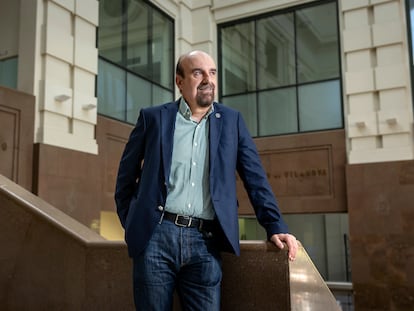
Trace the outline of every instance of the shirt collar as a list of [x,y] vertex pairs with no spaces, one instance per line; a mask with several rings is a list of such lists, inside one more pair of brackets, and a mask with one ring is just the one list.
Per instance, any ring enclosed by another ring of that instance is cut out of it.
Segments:
[[[182,96],[180,102],[179,107],[179,111],[180,113],[185,119],[190,120],[191,120],[192,113],[187,103],[183,97]],[[210,114],[214,111],[214,107],[213,103],[210,107],[210,108],[206,114],[204,115],[203,119],[207,119]]]

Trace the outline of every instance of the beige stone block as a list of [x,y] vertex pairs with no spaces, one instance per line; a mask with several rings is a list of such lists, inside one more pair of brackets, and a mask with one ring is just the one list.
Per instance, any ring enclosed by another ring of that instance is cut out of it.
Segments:
[[362,8],[344,12],[343,17],[344,27],[346,30],[356,28],[361,28],[370,26],[371,22],[370,21],[370,12],[368,7],[364,7]]
[[378,135],[377,119],[376,112],[371,112],[373,113],[369,113],[354,115],[348,115],[347,118],[348,137],[352,138],[353,137],[359,137],[374,136]]
[[53,80],[54,83],[59,84],[65,87],[70,88],[72,87],[72,68],[71,64],[61,59],[58,59],[54,57],[46,55],[44,58],[44,73],[45,79]]
[[375,58],[375,53],[373,50],[369,49],[366,49],[362,50],[358,50],[346,53],[346,71],[350,72],[363,70],[370,69],[374,66]]
[[74,119],[73,122],[73,134],[76,136],[81,136],[85,138],[92,139],[96,138],[95,137],[95,124],[93,124],[79,120]]
[[87,94],[94,96],[95,94],[95,79],[96,75],[88,71],[78,67],[74,67],[73,70],[73,87],[74,91]]
[[411,97],[404,86],[400,88],[396,88],[392,89],[382,90],[379,93],[379,106],[382,111],[388,111],[401,110],[406,109],[411,106]]
[[373,70],[364,70],[366,71],[345,72],[345,94],[363,93],[372,91],[375,89],[374,80],[374,74]]
[[377,111],[378,117],[379,129],[379,133],[383,135],[386,134],[402,133],[406,133],[410,132],[411,128],[412,120],[412,114],[410,114],[406,111],[400,111],[395,110],[395,111]]
[[412,137],[410,133],[392,133],[394,134],[384,135],[383,138],[383,147],[384,149],[393,148],[391,149],[400,148],[413,148],[413,142]]
[[73,47],[72,24],[72,19],[71,12],[51,2],[48,2],[46,13],[46,24],[43,25],[44,29],[43,44],[42,52],[52,55],[57,58],[64,60],[69,63],[72,63],[73,59]]
[[42,114],[42,121],[43,135],[53,132],[53,133],[65,135],[71,131],[70,126],[70,120],[71,119],[66,116],[52,112],[48,111],[43,111]]
[[43,140],[40,142],[47,144],[64,148],[80,151],[93,154],[98,154],[98,146],[95,139],[91,139],[91,138],[80,135],[73,135],[72,133],[60,131],[53,127],[43,127]]
[[376,111],[376,107],[378,106],[378,96],[373,92],[368,92],[366,93],[362,93],[352,94],[348,96],[348,103],[349,109],[348,113],[351,115],[360,115],[369,114]]
[[397,44],[383,46],[381,46],[376,49],[377,61],[377,65],[380,66],[387,66],[391,65],[404,63],[404,60],[405,52],[402,44],[399,43]]
[[345,29],[343,32],[343,46],[344,52],[348,52],[356,50],[368,49],[372,47],[372,42],[371,27],[359,27],[361,28]]
[[372,25],[373,46],[387,45],[391,44],[400,43],[403,41],[403,36],[402,29],[403,26],[400,21],[392,22],[376,24]]
[[98,26],[99,18],[99,2],[95,0],[76,0],[75,7],[75,14],[81,17],[89,22],[95,26]]
[[73,96],[72,93],[73,93],[72,89],[55,83],[53,80],[42,80],[39,84],[41,91],[40,90],[39,107],[39,111],[46,110],[52,112],[69,117],[73,116],[72,115]]
[[74,66],[80,67],[89,71],[95,74],[97,73],[98,51],[95,46],[96,38],[96,27],[88,22],[76,16],[75,21],[75,39]]
[[410,83],[408,77],[409,77],[406,66],[400,65],[394,65],[396,66],[391,66],[377,67],[375,70],[375,81],[377,89],[381,90],[382,89],[386,89],[404,87]]
[[370,5],[369,0],[342,0],[341,3],[342,9],[343,11],[352,10],[363,7],[366,7]]
[[389,2],[394,2],[397,0],[370,0],[372,5],[373,5]]
[[213,39],[215,28],[215,24],[210,11],[209,7],[203,7],[203,8],[193,11],[192,15],[193,21],[193,38],[196,42],[200,42],[213,41]]
[[179,15],[176,21],[177,25],[176,26],[176,32],[177,30],[176,37],[178,39],[183,39],[191,43],[192,41],[192,35],[193,27],[189,27],[189,23],[192,24],[192,14],[188,7],[181,5],[179,9]]
[[375,5],[373,8],[373,14],[375,23],[384,23],[401,20],[400,11],[400,6],[399,1],[389,1],[379,4]]
[[406,147],[404,148],[392,148],[380,149],[380,148],[373,150],[353,150],[349,152],[348,156],[348,160],[349,164],[366,163],[385,162],[390,161],[394,161],[413,160],[413,148]]
[[351,150],[354,151],[364,151],[368,150],[369,151],[376,150],[378,147],[378,138],[375,136],[371,136],[367,137],[355,137],[351,139]]
[[93,124],[97,124],[97,98],[92,95],[78,92],[74,91],[74,101],[73,116],[75,119],[84,121]]
[[74,11],[75,5],[75,0],[49,0],[49,2],[53,2],[63,7],[72,12]]

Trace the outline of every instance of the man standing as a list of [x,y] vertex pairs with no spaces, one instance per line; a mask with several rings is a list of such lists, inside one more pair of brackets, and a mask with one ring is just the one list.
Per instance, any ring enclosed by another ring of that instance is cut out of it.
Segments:
[[288,233],[288,229],[282,218],[253,141],[239,112],[214,102],[217,79],[217,69],[214,61],[206,52],[194,51],[179,57],[176,69],[176,84],[182,95],[178,101],[141,110],[137,123],[131,134],[121,159],[118,173],[115,196],[118,215],[124,228],[129,254],[133,260],[134,299],[137,310],[171,310],[174,290],[178,292],[183,310],[220,310],[220,286],[222,277],[220,251],[228,251],[240,255],[236,190],[236,171],[242,179],[259,222],[265,228],[268,238],[281,249],[287,243],[289,259],[294,260],[298,246],[295,237]]

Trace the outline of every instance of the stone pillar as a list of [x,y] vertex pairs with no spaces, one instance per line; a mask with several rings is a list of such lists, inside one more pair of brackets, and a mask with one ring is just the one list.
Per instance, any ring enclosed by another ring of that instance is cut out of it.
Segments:
[[19,57],[18,89],[36,96],[35,129],[35,142],[96,154],[98,149],[95,137],[95,127],[97,119],[97,100],[95,96],[95,77],[97,73],[98,53],[96,45],[96,28],[98,24],[98,1],[94,0],[21,0],[20,14]]
[[413,123],[413,112],[411,92],[409,47],[407,41],[407,25],[405,15],[405,6],[403,0],[343,0],[339,3],[342,23],[345,117],[345,122],[347,129],[348,151],[348,158],[349,164],[406,160],[414,160]]

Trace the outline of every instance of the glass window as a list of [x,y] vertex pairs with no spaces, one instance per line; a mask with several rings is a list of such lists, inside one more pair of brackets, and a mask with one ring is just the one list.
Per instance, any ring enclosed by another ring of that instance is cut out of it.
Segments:
[[[100,17],[98,33],[99,66],[98,81],[98,113],[131,123],[135,123],[141,108],[174,100],[174,24],[172,19],[144,0],[100,0]],[[122,88],[118,85],[123,82]],[[110,89],[101,89],[110,86]]]
[[126,92],[125,93],[126,85],[126,78],[125,71],[118,67],[100,59],[98,62],[97,91],[97,96],[99,104],[98,107],[98,111],[103,114],[121,120],[125,120],[125,105],[124,107]]
[[293,133],[298,132],[297,106],[296,105],[296,88],[286,88],[262,92],[259,93],[259,113],[260,125],[259,136],[276,135],[280,134]]
[[336,80],[324,82],[304,85],[298,87],[299,116],[300,124],[300,131],[314,131],[329,128],[333,129],[342,127],[342,116],[341,99],[338,95],[340,92],[340,82]]
[[256,99],[256,94],[248,94],[244,95],[227,97],[223,99],[223,104],[231,107],[241,112],[247,127],[251,135],[257,135],[257,122]]
[[223,94],[230,95],[232,94],[243,93],[256,89],[255,66],[255,48],[254,25],[253,21],[228,27],[221,32],[221,48],[222,52],[221,65],[222,74],[221,81],[226,81],[222,84]]
[[18,62],[18,58],[16,57],[12,57],[14,58],[11,58],[0,60],[0,85],[15,89],[17,88],[17,82]]
[[261,19],[257,20],[257,50],[258,88],[261,89],[291,85],[295,83],[296,79],[295,64],[295,59],[294,24],[293,13],[289,13]]
[[[329,0],[290,8],[238,21],[218,25],[220,55],[219,59],[220,75],[219,101],[239,109],[247,120],[253,136],[263,136],[343,128],[343,118],[339,43],[336,1]],[[241,98],[249,98],[249,102],[235,103]]]
[[298,83],[302,83],[329,79],[338,77],[339,70],[338,35],[336,9],[336,3],[329,3],[324,5],[298,10],[296,14],[297,69],[298,73]]

